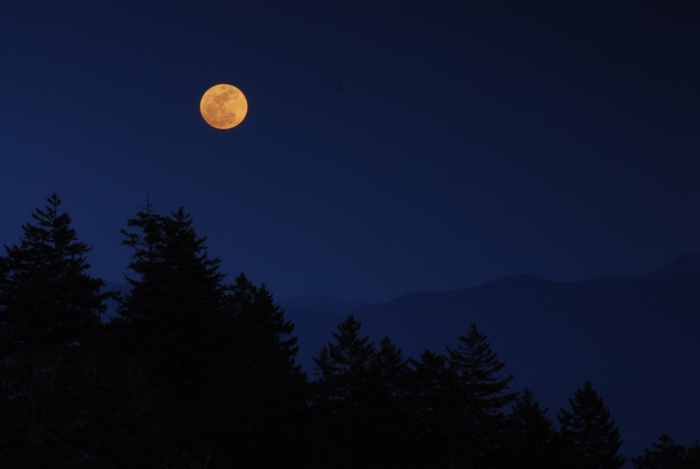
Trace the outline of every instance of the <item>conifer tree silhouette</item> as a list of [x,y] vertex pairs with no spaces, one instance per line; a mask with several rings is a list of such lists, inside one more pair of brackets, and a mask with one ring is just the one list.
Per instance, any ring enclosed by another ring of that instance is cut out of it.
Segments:
[[136,409],[131,410],[146,419],[141,427],[149,429],[138,444],[147,444],[146,452],[157,453],[171,461],[185,459],[217,461],[221,449],[212,450],[211,435],[216,433],[217,403],[212,393],[225,370],[226,343],[232,336],[222,307],[224,275],[219,271],[220,258],[209,258],[205,243],[206,238],[198,236],[192,226],[193,221],[183,208],[166,216],[156,214],[147,198],[147,206],[127,222],[127,227],[136,231],[120,230],[125,237],[122,243],[132,249],[132,259],[128,266],[132,273],[125,277],[131,288],[118,308],[119,317],[112,321],[111,334],[114,347],[122,357],[123,376],[138,376],[138,380],[126,379],[130,386],[137,386],[144,395],[129,397],[130,401],[147,396],[155,396],[156,400],[145,413]]
[[409,448],[408,429],[411,419],[407,412],[407,403],[406,382],[407,364],[402,355],[402,349],[397,347],[388,336],[380,341],[379,348],[375,350],[368,383],[368,438],[367,457],[370,462],[378,467],[388,467],[401,463],[403,467],[411,461],[405,459],[405,454]]
[[406,378],[407,398],[407,408],[411,418],[409,425],[411,446],[408,451],[414,467],[451,467],[450,451],[458,445],[457,435],[461,420],[456,412],[456,397],[454,393],[456,387],[454,370],[448,368],[446,356],[426,350],[421,354],[420,360],[409,358],[409,367]]
[[448,362],[456,377],[457,394],[459,398],[457,411],[461,419],[461,447],[452,453],[454,464],[458,465],[461,455],[466,455],[466,467],[473,469],[487,463],[495,451],[494,445],[501,430],[504,418],[503,407],[513,401],[517,393],[506,393],[512,375],[500,379],[497,374],[505,365],[491,349],[486,336],[478,331],[476,324],[472,324],[467,333],[460,336],[457,348],[448,350]]
[[37,224],[28,223],[22,226],[24,233],[19,246],[5,247],[6,255],[0,258],[0,381],[0,459],[4,458],[5,467],[32,467],[36,465],[65,467],[84,449],[82,443],[86,430],[86,413],[85,400],[91,395],[92,379],[92,360],[96,354],[101,327],[100,316],[106,308],[102,301],[113,295],[99,292],[105,284],[103,280],[89,276],[86,271],[90,266],[85,257],[91,248],[79,241],[68,214],[59,212],[61,200],[54,192],[44,210],[38,209],[31,216]]
[[198,237],[192,226],[193,222],[182,207],[168,216],[155,215],[149,201],[145,212],[138,212],[136,217],[128,220],[128,227],[137,227],[140,232],[121,231],[125,236],[122,244],[133,248],[132,259],[128,266],[134,277],[126,276],[131,289],[118,309],[119,315],[131,326],[132,334],[138,341],[134,350],[150,363],[153,371],[167,387],[175,386],[181,393],[197,395],[208,388],[213,366],[219,363],[217,347],[225,340],[226,322],[221,306],[224,290],[222,282],[224,276],[219,270],[220,258],[210,259],[206,250],[205,237]]
[[550,444],[554,433],[553,422],[546,417],[547,408],[541,409],[536,401],[533,393],[528,388],[524,388],[522,392],[517,395],[513,403],[512,410],[506,419],[505,446],[504,457],[505,467],[519,467],[523,469],[537,469],[551,466],[548,456]]
[[313,357],[317,379],[313,384],[314,407],[317,424],[314,436],[316,451],[314,459],[322,465],[330,465],[336,467],[357,467],[366,455],[369,444],[368,431],[369,418],[368,411],[369,380],[375,357],[373,342],[368,343],[369,337],[360,338],[359,332],[361,324],[351,313],[346,320],[338,326],[338,332],[332,332],[335,343],[329,341],[321,350],[318,357]]
[[593,390],[590,382],[586,382],[583,389],[578,389],[573,398],[568,400],[573,411],[569,412],[560,407],[561,415],[556,415],[560,425],[560,433],[570,446],[574,458],[580,469],[620,469],[624,464],[625,458],[617,453],[622,443],[620,436],[619,427],[615,427],[615,421],[610,419],[610,412],[603,402],[602,398]]
[[77,234],[71,226],[71,217],[66,213],[58,214],[61,201],[55,193],[48,200],[45,211],[38,209],[30,215],[38,223],[22,225],[24,235],[19,246],[5,247],[6,253],[2,260],[4,274],[1,279],[0,296],[3,318],[2,323],[10,340],[3,341],[2,358],[15,358],[19,355],[27,355],[27,351],[58,347],[66,350],[79,348],[88,344],[106,307],[102,302],[111,295],[99,291],[105,284],[103,280],[90,277],[85,271],[90,267],[85,256],[91,249],[77,239]]
[[688,469],[700,469],[700,444],[696,438],[693,444],[687,450],[687,461]]
[[232,359],[231,377],[233,381],[227,399],[231,404],[228,426],[234,429],[231,441],[240,441],[238,462],[245,467],[292,467],[301,464],[304,432],[301,423],[306,404],[306,375],[295,361],[298,350],[297,338],[291,335],[294,327],[292,323],[284,319],[284,312],[273,302],[273,298],[264,284],[257,289],[242,272],[227,289],[229,293],[224,299],[224,307],[233,332],[229,344],[231,348],[228,354]]
[[636,469],[692,469],[692,463],[686,449],[683,445],[679,445],[675,444],[673,438],[663,433],[659,438],[659,443],[652,443],[653,450],[644,449],[644,455],[637,458],[632,458],[631,460]]

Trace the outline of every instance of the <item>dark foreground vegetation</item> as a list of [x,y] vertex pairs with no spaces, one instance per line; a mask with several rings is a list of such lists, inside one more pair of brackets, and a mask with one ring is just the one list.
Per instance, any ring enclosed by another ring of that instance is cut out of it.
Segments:
[[[0,259],[0,467],[5,468],[470,468],[621,468],[625,460],[617,453],[623,441],[602,399],[588,381],[572,395],[568,409],[559,409],[557,430],[527,388],[514,393],[507,385],[513,376],[500,376],[504,364],[491,349],[485,335],[472,324],[445,355],[427,350],[417,359],[404,360],[400,349],[388,337],[375,344],[361,334],[359,322],[349,315],[314,359],[317,371],[311,381],[295,362],[297,348],[293,330],[264,284],[257,288],[242,273],[229,285],[219,270],[220,258],[209,258],[203,237],[198,237],[182,208],[165,217],[154,212],[150,203],[126,223],[123,243],[133,249],[127,280],[132,290],[124,297],[102,292],[104,281],[88,276],[87,246],[79,241],[67,213],[59,213],[60,200],[53,194],[44,210],[31,214],[34,222],[24,225],[21,245],[9,247]],[[700,445],[677,446],[669,436],[664,435],[632,463],[638,468],[700,468]],[[119,316],[106,325],[100,321],[107,298],[119,298]]]

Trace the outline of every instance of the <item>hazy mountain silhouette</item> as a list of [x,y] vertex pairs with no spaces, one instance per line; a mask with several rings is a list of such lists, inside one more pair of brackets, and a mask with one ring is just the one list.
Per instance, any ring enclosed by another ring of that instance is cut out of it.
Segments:
[[328,312],[336,314],[344,314],[363,306],[368,305],[368,303],[363,301],[358,300],[350,302],[323,295],[309,295],[280,301],[279,304],[284,310],[310,310]]
[[700,272],[700,254],[696,253],[685,253],[669,264],[645,276],[644,278],[662,278],[682,274],[696,273]]

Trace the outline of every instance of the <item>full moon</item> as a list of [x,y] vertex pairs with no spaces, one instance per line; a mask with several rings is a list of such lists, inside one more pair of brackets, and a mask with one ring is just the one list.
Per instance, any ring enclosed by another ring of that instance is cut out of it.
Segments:
[[200,103],[200,109],[203,119],[211,126],[218,129],[230,129],[240,124],[246,116],[248,108],[247,100],[242,92],[234,86],[226,84],[218,84],[208,89],[204,94]]

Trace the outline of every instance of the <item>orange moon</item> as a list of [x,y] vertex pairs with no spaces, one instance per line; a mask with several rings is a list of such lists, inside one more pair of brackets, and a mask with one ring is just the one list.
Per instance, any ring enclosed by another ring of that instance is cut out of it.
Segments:
[[227,84],[218,84],[208,89],[204,94],[200,102],[200,111],[203,118],[209,125],[215,128],[224,130],[232,128],[240,124],[246,116],[248,108],[247,100],[242,92],[234,86]]

